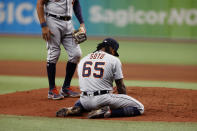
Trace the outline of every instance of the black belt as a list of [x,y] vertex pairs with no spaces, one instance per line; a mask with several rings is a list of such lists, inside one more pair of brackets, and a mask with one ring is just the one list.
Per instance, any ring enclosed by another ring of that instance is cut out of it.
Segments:
[[82,92],[82,95],[87,96],[89,96],[93,95],[94,96],[106,94],[110,93],[110,91],[108,90],[99,90],[101,91],[92,92],[88,93],[90,92]]
[[62,20],[67,21],[71,20],[71,16],[60,16],[48,13],[45,14],[48,16],[50,16],[55,18],[58,19]]

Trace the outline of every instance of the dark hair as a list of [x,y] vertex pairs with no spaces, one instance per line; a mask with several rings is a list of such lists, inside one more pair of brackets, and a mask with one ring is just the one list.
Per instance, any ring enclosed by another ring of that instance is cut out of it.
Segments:
[[117,51],[119,47],[119,44],[115,39],[111,38],[107,38],[103,40],[103,42],[98,44],[97,47],[96,51],[94,52],[101,50],[103,48],[105,48],[105,52],[110,53],[108,54],[112,54],[112,52],[110,50],[110,46],[113,50],[114,48],[115,54],[113,55],[119,57],[119,55]]
[[110,52],[110,45],[103,43],[99,43],[97,46],[97,48],[94,52],[101,50],[103,48],[105,48],[105,52],[110,53],[108,54],[112,54],[112,52]]

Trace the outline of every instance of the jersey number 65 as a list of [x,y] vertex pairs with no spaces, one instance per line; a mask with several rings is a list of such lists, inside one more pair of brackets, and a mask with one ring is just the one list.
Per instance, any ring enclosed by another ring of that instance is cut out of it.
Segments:
[[[84,77],[90,77],[90,76],[92,73],[93,71],[93,77],[98,78],[102,78],[104,73],[104,68],[103,67],[105,64],[105,62],[97,62],[93,63],[92,61],[86,61],[83,66],[82,75]],[[94,66],[93,70],[92,72],[92,68],[90,67]]]

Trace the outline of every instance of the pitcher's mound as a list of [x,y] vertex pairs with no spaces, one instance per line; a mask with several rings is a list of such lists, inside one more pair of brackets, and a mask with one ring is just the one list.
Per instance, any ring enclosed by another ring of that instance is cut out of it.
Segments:
[[[188,122],[197,122],[197,90],[190,90],[174,89],[154,87],[128,87],[127,89],[128,95],[132,96],[144,104],[145,110],[145,114],[141,116],[133,117],[109,118],[107,119],[114,120],[140,121],[165,121]],[[59,109],[63,107],[68,107],[73,106],[75,102],[78,98],[66,98],[62,100],[48,100],[47,97],[48,90],[46,87],[45,89],[41,89],[29,91],[20,92],[12,93],[4,95],[0,95],[0,114],[21,115],[34,116],[55,117],[55,112]],[[82,116],[78,117],[69,117],[74,118],[86,119],[86,113]],[[76,91],[79,91],[78,87],[75,87]]]

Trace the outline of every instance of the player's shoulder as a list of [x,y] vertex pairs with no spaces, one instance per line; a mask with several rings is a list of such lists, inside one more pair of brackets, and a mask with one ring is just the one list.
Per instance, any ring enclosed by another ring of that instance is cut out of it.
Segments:
[[90,60],[98,60],[96,59],[107,61],[111,63],[121,63],[118,57],[116,57],[110,54],[103,51],[95,51],[97,52],[90,53],[86,55],[86,56],[82,58],[80,62],[82,62]]

